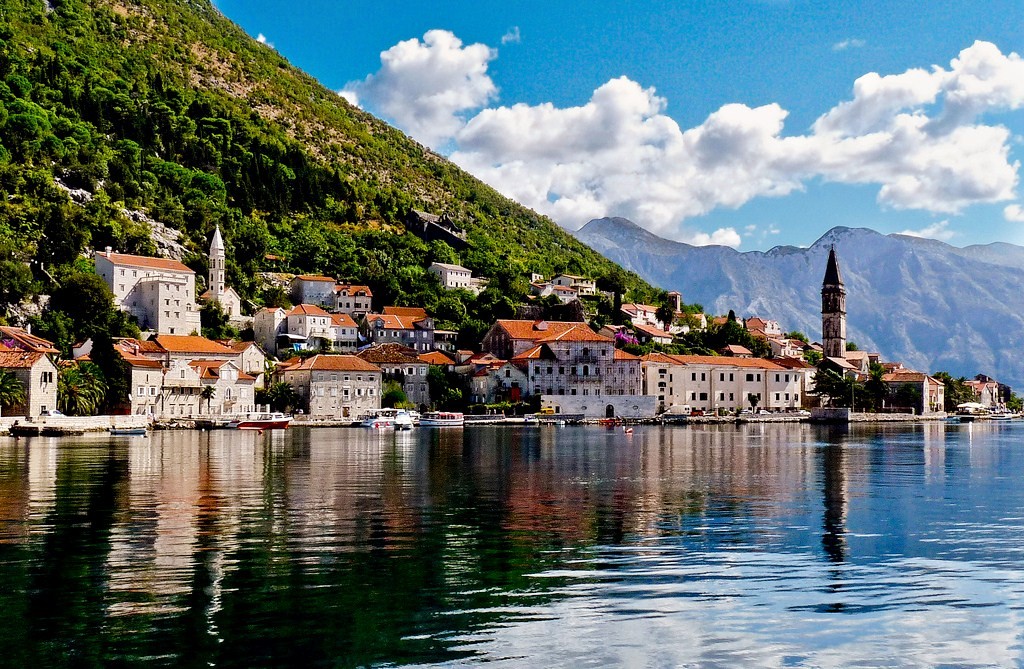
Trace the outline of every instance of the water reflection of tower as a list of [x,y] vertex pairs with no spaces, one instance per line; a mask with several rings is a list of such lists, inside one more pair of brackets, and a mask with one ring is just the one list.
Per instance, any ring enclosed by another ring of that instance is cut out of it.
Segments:
[[823,492],[824,504],[822,546],[827,559],[835,564],[845,562],[847,552],[846,529],[848,502],[845,449],[839,443],[830,443],[823,448]]

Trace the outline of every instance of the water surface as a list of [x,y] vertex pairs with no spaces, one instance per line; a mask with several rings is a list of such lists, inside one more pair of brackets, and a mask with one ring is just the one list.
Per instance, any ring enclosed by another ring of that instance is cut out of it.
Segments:
[[495,664],[508,667],[841,666],[1021,666],[1024,598],[1024,423],[935,424],[879,428],[772,425],[638,428],[633,435],[600,428],[474,427],[461,431],[422,429],[404,434],[348,429],[289,430],[283,433],[163,432],[149,438],[1,439],[0,449],[0,662],[15,666],[327,666]]

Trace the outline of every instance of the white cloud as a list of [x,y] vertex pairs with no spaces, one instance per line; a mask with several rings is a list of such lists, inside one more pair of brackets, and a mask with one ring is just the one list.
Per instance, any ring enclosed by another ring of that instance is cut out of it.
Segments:
[[[954,214],[973,204],[1012,200],[1017,185],[1019,164],[1009,159],[1009,130],[978,121],[982,114],[1024,108],[1024,63],[1016,53],[1004,55],[993,45],[979,41],[961,52],[947,68],[913,69],[893,75],[865,74],[854,83],[853,96],[824,113],[806,134],[783,135],[787,111],[775,103],[753,108],[743,104],[725,104],[696,126],[685,130],[666,114],[667,100],[624,76],[604,83],[580,106],[560,108],[548,103],[487,108],[464,120],[462,113],[483,107],[496,93],[486,69],[495,52],[482,45],[463,46],[453,34],[434,30],[420,40],[405,41],[382,54],[382,69],[362,82],[345,88],[361,103],[394,119],[414,136],[435,146],[451,142],[451,159],[505,194],[573,229],[594,217],[623,215],[664,236],[688,242],[739,245],[741,235],[729,227],[710,233],[692,230],[685,222],[721,207],[736,208],[757,197],[779,197],[802,189],[809,180],[877,186],[880,205]],[[952,232],[944,228],[931,231],[934,237]]]
[[431,147],[437,147],[452,137],[466,123],[459,115],[468,110],[479,109],[496,95],[497,89],[487,73],[488,64],[497,54],[483,43],[465,46],[451,31],[431,30],[424,35],[423,40],[413,39],[400,42],[382,53],[380,70],[362,81],[349,83],[341,93],[355,96],[360,104],[381,113],[418,140]]
[[502,36],[501,41],[502,45],[513,43],[517,44],[521,42],[521,36],[519,26],[513,26]]
[[897,234],[921,238],[926,238],[944,241],[949,241],[957,235],[955,231],[949,228],[949,220],[943,220],[918,230],[905,230]]
[[1019,204],[1012,204],[1005,207],[1003,212],[1005,220],[1012,222],[1024,223],[1024,208]]
[[843,51],[852,48],[863,48],[866,44],[864,39],[848,38],[835,43],[831,46],[833,51]]
[[261,44],[265,45],[272,49],[274,48],[274,44],[270,42],[266,36],[262,33],[259,33],[256,38],[256,41]]

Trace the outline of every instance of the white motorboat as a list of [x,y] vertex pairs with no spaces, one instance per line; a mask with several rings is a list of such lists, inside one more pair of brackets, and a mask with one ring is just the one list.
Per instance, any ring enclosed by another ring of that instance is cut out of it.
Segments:
[[370,412],[360,417],[360,426],[377,429],[385,429],[390,428],[406,430],[412,428],[414,423],[408,411],[402,409],[386,408],[382,408]]
[[420,420],[420,425],[424,427],[462,427],[466,421],[463,413],[459,412],[431,411],[423,414]]

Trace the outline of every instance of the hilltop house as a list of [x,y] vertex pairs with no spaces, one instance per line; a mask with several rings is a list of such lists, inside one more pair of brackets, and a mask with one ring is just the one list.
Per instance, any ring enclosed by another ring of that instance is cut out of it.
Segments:
[[335,295],[334,312],[346,314],[355,318],[361,318],[372,311],[372,292],[368,286],[343,283],[335,286]]
[[96,272],[105,280],[113,295],[114,305],[135,317],[142,329],[155,331],[159,333],[187,335],[201,330],[200,317],[195,300],[195,273],[179,261],[160,258],[114,253],[109,248],[104,252],[97,252],[94,258]]
[[551,279],[551,285],[566,288],[571,288],[578,296],[593,296],[597,294],[596,281],[580,276],[562,273],[557,275]]
[[297,275],[291,279],[289,287],[289,296],[293,303],[314,305],[324,308],[334,308],[336,302],[335,295],[336,282],[334,278],[320,275]]
[[478,295],[486,288],[488,281],[483,278],[473,278],[470,269],[454,264],[434,262],[427,270],[437,276],[442,286],[447,289],[463,289]]

